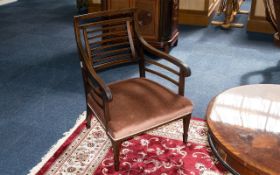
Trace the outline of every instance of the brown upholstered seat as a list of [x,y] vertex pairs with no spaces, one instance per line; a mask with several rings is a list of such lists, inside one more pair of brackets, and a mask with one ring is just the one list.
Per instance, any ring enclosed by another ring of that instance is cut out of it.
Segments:
[[[146,42],[140,34],[136,19],[136,9],[126,9],[124,10],[93,13],[74,17],[75,32],[78,49],[80,55],[81,65],[84,82],[87,105],[87,127],[90,127],[91,119],[92,114],[98,119],[112,142],[114,154],[114,162],[115,170],[119,170],[119,151],[121,142],[131,137],[159,126],[176,120],[183,119],[183,142],[187,142],[189,124],[193,107],[191,101],[184,97],[185,83],[185,78],[191,75],[189,67],[178,59],[153,47]],[[125,80],[106,85],[98,75],[96,71],[125,63],[138,63],[140,76],[139,78]],[[178,87],[178,94],[164,87],[165,84],[159,84],[146,78],[146,73],[150,73],[160,77],[174,84]],[[147,63],[159,67],[172,74],[176,78],[172,78],[167,74],[151,67],[146,66]],[[153,59],[156,57],[165,60],[169,64],[163,64]],[[149,59],[150,54],[155,57]]]
[[108,124],[109,132],[114,140],[122,139],[131,135],[131,136],[163,124],[182,117],[183,116],[192,112],[192,105],[191,101],[187,99],[182,96],[178,95],[166,88],[153,81],[149,80],[145,78],[135,78],[114,83],[109,86],[113,96],[113,100],[109,104],[110,117]]
[[[145,78],[134,78],[113,83],[109,85],[109,87],[112,93],[113,99],[109,104],[109,119],[108,123],[109,133],[114,140],[122,139],[142,132],[161,125],[168,122],[181,118],[185,115],[191,113],[193,108],[192,102],[186,98],[175,93],[155,82]],[[90,100],[91,105],[99,116],[103,118],[104,113],[100,110],[93,100]],[[94,93],[90,93],[88,97],[90,99],[94,98]]]

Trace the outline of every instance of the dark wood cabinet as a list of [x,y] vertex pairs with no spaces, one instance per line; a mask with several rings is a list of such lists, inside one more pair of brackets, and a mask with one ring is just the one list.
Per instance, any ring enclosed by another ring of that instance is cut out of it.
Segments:
[[167,52],[169,52],[170,47],[177,45],[179,32],[177,27],[178,23],[178,18],[179,0],[117,0],[119,1],[113,0],[102,0],[102,10],[112,10],[129,8],[133,8],[133,7],[137,8],[137,12],[138,22],[140,26],[141,33],[144,37],[149,43],[157,48],[160,48]]

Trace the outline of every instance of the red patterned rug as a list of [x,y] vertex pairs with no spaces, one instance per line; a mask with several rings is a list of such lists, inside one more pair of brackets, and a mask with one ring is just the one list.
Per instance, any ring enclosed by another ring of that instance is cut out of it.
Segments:
[[66,134],[66,136],[56,144],[37,166],[30,171],[30,174],[43,175],[43,174],[70,175],[159,175],[171,175],[175,174],[182,175],[216,175],[229,174],[213,156],[207,142],[207,127],[205,121],[197,119],[192,119],[190,125],[188,143],[184,144],[182,141],[182,122],[180,121],[167,125],[127,141],[123,142],[120,153],[120,172],[115,172],[113,166],[113,155],[110,141],[102,128],[95,118],[92,119],[92,128],[86,129],[84,119],[86,113],[83,113],[80,120],[72,130]]

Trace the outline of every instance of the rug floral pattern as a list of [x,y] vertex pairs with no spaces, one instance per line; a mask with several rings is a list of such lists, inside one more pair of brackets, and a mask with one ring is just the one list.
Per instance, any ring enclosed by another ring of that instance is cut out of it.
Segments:
[[180,121],[167,125],[122,143],[120,154],[120,171],[115,173],[113,166],[113,154],[110,141],[107,137],[105,132],[95,118],[93,118],[91,128],[84,127],[81,132],[52,163],[52,164],[44,174],[71,175],[138,175],[167,175],[171,174],[186,175],[217,175],[228,174],[212,154],[207,142],[207,127],[205,122],[200,120],[191,120],[189,132],[188,144],[182,143],[182,122]]

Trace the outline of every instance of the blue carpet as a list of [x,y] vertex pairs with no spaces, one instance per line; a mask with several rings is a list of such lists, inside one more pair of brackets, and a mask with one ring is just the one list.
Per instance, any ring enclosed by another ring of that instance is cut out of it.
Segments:
[[[1,142],[0,161],[0,174],[6,175],[21,174],[27,174],[28,170],[32,168],[58,139],[73,126],[79,114],[85,110],[85,102],[82,79],[79,64],[79,60],[76,48],[73,30],[72,18],[77,12],[74,1],[64,0],[50,0],[46,1],[34,0],[20,0],[16,3],[0,7],[0,115],[0,138]],[[280,50],[273,45],[271,35],[266,35],[246,32],[246,29],[223,30],[218,27],[210,26],[206,28],[184,26],[180,26],[180,34],[179,45],[170,52],[189,65],[192,70],[192,75],[186,82],[186,94],[195,104],[194,116],[204,117],[207,104],[211,98],[226,89],[244,84],[263,83],[280,83]],[[101,72],[101,76],[108,82],[138,76],[137,66],[132,65],[126,67],[116,68],[105,72]],[[237,20],[246,23],[247,15],[239,15]],[[248,8],[251,2],[247,1],[244,7]],[[156,78],[162,83],[162,79]],[[170,84],[170,88],[175,89]]]

